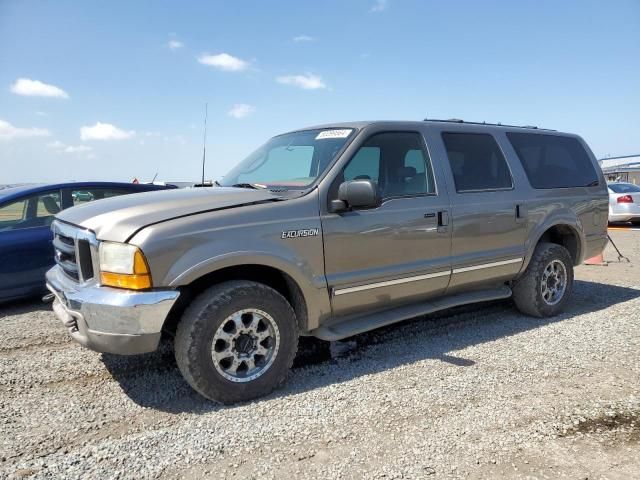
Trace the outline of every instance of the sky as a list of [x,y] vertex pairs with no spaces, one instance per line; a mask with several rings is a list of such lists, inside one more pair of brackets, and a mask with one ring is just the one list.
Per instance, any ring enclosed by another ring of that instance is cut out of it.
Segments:
[[132,180],[197,181],[201,174],[204,110],[208,104],[206,178],[216,180],[272,135],[311,125],[352,120],[420,120],[424,118],[450,118],[544,127],[581,134],[598,157],[640,154],[640,0],[492,1],[365,0],[281,1],[70,1],[0,0],[0,183],[78,180]]

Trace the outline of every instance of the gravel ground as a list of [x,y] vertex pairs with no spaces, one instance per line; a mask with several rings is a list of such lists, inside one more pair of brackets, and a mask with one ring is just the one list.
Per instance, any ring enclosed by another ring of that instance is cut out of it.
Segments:
[[[140,357],[119,357],[97,354],[73,344],[47,307],[31,303],[0,307],[0,478],[388,478],[640,478],[640,232],[615,232],[611,235],[634,264],[612,263],[605,267],[583,266],[577,268],[574,302],[565,314],[556,318],[540,320],[519,315],[507,301],[462,308],[389,327],[332,346],[330,355],[323,351],[300,356],[286,386],[263,400],[227,408],[209,404],[193,393],[180,376],[169,348]],[[608,247],[605,258],[614,261],[617,255]]]

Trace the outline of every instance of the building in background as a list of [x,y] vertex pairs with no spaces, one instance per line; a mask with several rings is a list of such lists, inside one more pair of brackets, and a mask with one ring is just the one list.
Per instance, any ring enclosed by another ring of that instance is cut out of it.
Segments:
[[640,185],[640,154],[634,155],[604,158],[598,161],[607,181],[616,181],[627,182]]

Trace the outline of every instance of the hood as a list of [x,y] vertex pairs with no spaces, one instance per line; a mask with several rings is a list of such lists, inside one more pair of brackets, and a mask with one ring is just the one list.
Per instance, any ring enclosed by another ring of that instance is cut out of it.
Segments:
[[141,229],[147,226],[179,217],[211,211],[276,200],[282,198],[266,190],[254,190],[235,188],[212,187],[208,188],[174,189],[140,193],[119,196],[88,203],[64,210],[55,217],[64,222],[76,225],[93,231],[100,240],[124,242]]

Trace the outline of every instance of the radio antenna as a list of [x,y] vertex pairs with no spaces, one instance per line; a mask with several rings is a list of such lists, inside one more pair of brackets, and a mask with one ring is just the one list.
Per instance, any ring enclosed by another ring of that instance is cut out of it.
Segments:
[[203,147],[202,170],[202,179],[201,186],[204,187],[205,185],[205,174],[206,154],[206,150],[207,128],[208,105],[209,103],[205,103],[204,129]]

